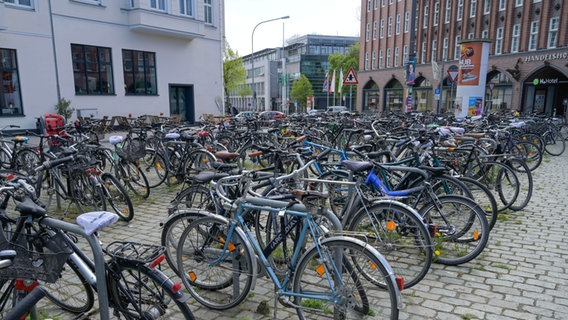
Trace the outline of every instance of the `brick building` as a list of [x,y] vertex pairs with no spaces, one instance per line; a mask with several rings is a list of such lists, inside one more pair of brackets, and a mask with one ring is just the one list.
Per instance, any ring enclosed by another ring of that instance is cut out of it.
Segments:
[[[564,115],[568,104],[568,2],[560,0],[415,0],[416,4],[414,36],[416,68],[416,77],[413,89],[413,111],[432,111],[451,112],[456,90],[446,70],[458,66],[459,42],[466,39],[491,39],[487,77],[487,86],[485,100],[486,110],[495,111],[512,109],[527,112]],[[390,0],[361,0],[361,26],[358,107],[362,112],[402,111],[405,87],[405,64],[411,54],[412,26],[412,1]],[[433,71],[437,65],[440,77],[436,77]]]

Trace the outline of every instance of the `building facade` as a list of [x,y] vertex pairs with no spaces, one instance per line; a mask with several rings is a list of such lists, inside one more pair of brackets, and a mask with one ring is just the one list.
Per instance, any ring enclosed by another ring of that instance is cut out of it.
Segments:
[[0,0],[0,73],[4,82],[0,89],[0,125],[15,124],[25,128],[35,128],[37,118],[44,114],[55,113],[55,106],[61,98],[69,99],[78,116],[109,117],[117,115],[180,115],[183,120],[193,122],[205,113],[219,113],[216,103],[222,108],[222,69],[224,0],[45,0]]
[[[255,111],[276,110],[288,113],[305,111],[296,107],[295,101],[290,100],[290,91],[295,80],[299,79],[301,75],[305,75],[309,80],[314,91],[314,96],[312,108],[324,109],[329,105],[349,105],[349,96],[336,94],[334,104],[334,94],[327,91],[322,90],[326,73],[332,73],[328,60],[330,54],[337,53],[345,55],[360,38],[354,37],[315,35],[305,35],[289,40],[287,45],[282,48],[275,48],[265,49],[243,57],[243,61],[247,75],[246,84],[252,86],[252,60],[254,56],[254,83],[257,94],[257,107]],[[229,102],[241,111],[253,110],[252,96],[239,97],[232,95]],[[331,74],[328,74],[328,82],[331,78]],[[339,80],[339,73],[335,75]],[[355,100],[355,95],[351,98]]]
[[[568,4],[561,0],[416,0],[416,12],[412,14],[412,1],[388,0],[361,0],[361,29],[358,109],[365,112],[402,111],[403,102],[406,97],[405,68],[409,58],[415,55],[416,67],[416,76],[412,90],[413,111],[452,112],[456,93],[456,88],[448,71],[458,67],[460,55],[460,41],[468,39],[482,39],[491,41],[486,82],[485,111],[517,110],[526,113],[565,114],[568,106]],[[416,27],[412,33],[412,21]]]

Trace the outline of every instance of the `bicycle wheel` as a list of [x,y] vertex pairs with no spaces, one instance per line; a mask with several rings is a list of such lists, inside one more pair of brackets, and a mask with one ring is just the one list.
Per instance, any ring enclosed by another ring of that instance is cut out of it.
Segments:
[[544,137],[545,145],[545,151],[549,154],[554,156],[558,156],[562,154],[565,150],[566,146],[565,145],[565,141],[557,130],[552,130],[545,133]]
[[320,248],[313,247],[300,258],[295,273],[293,284],[294,303],[299,319],[376,319],[398,319],[399,309],[399,292],[393,272],[384,258],[373,248],[358,240],[346,237],[339,237],[326,239],[320,244]]
[[11,160],[12,156],[10,151],[9,150],[4,148],[0,148],[0,168],[5,169],[9,169],[10,167]]
[[217,161],[214,155],[204,150],[195,150],[190,152],[184,165],[184,169],[185,179],[192,177],[202,171],[216,171],[213,167],[213,163]]
[[[177,261],[178,269],[185,287],[198,302],[209,308],[223,310],[236,306],[245,299],[251,287],[255,260],[251,249],[241,232],[235,229],[230,239],[227,234],[231,225],[221,217],[204,217],[192,221],[181,236],[177,253]],[[227,246],[227,250],[223,249]]]
[[212,213],[216,213],[216,209],[214,201],[212,197],[209,189],[201,185],[192,185],[179,193],[170,203],[168,207],[168,214],[172,214],[178,211],[191,208],[196,209],[203,209],[208,211]]
[[515,172],[517,176],[520,186],[518,195],[514,203],[508,207],[512,210],[519,211],[525,208],[529,203],[532,197],[533,189],[533,182],[532,173],[526,162],[520,159],[514,158],[510,158],[504,162],[511,167]]
[[430,268],[433,256],[432,239],[426,226],[417,212],[408,206],[393,200],[383,200],[360,209],[355,215],[346,229],[353,232],[353,236],[365,241],[376,249],[388,260],[396,275],[402,276],[405,281],[405,288],[409,288],[415,285],[425,277]]
[[498,207],[495,198],[489,189],[484,185],[480,182],[474,179],[467,177],[459,177],[460,181],[464,183],[469,189],[473,196],[473,200],[485,211],[489,226],[491,231],[495,225],[497,221],[498,215]]
[[35,150],[31,149],[20,149],[16,154],[16,167],[15,169],[24,173],[28,176],[36,176],[35,169],[40,165],[40,159],[38,154]]
[[195,319],[191,311],[188,306],[184,301],[182,292],[174,289],[174,283],[170,280],[159,270],[143,266],[135,268],[128,266],[111,264],[108,278],[110,298],[118,311],[127,319]]
[[170,267],[174,272],[178,273],[177,262],[177,250],[179,241],[184,231],[191,222],[196,219],[204,216],[203,212],[196,210],[180,210],[175,212],[175,214],[170,215],[166,222],[162,224],[161,241],[161,245],[165,247],[166,260]]
[[514,203],[518,196],[520,186],[519,181],[515,172],[512,168],[505,164],[493,161],[485,161],[474,166],[464,175],[473,178],[484,184],[489,189],[496,199],[498,206],[498,212],[501,212],[507,209]]
[[437,200],[429,203],[419,210],[420,215],[425,218],[427,222],[435,232],[433,237],[434,253],[434,261],[447,265],[459,265],[470,261],[477,257],[483,250],[488,242],[489,232],[489,227],[486,216],[485,211],[481,208],[472,200],[461,196],[446,195],[444,196],[439,196]]
[[131,200],[123,186],[118,179],[117,179],[112,175],[108,173],[104,173],[101,177],[103,190],[104,195],[106,200],[112,208],[114,212],[118,214],[121,219],[125,221],[131,221],[134,216],[134,209]]
[[167,174],[167,167],[164,159],[162,155],[152,149],[146,149],[146,153],[144,157],[140,161],[140,166],[143,170],[149,183],[149,188],[154,188],[160,186],[166,180]]
[[79,271],[75,264],[70,260],[68,260],[65,265],[58,280],[54,283],[41,282],[46,289],[46,297],[57,306],[67,311],[74,313],[84,313],[90,310],[94,304],[94,293],[90,284]]
[[150,189],[148,181],[143,171],[139,166],[134,163],[123,161],[125,162],[121,162],[121,177],[123,182],[126,187],[136,195],[143,198],[148,198],[150,193]]
[[536,144],[526,141],[520,141],[515,143],[511,148],[510,153],[519,158],[524,160],[529,167],[532,172],[541,165],[543,157],[543,153]]
[[69,178],[68,176],[70,187],[69,192],[73,201],[81,213],[92,211],[106,210],[106,204],[102,189],[95,186],[87,175],[80,172],[73,172]]
[[15,286],[16,280],[14,279],[8,279],[0,278],[0,318],[5,319],[6,314],[10,311],[15,303],[14,299],[16,294],[14,286]]

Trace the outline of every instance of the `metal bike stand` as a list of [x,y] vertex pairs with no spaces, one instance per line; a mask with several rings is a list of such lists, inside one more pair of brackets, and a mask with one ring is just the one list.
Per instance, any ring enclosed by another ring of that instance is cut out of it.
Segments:
[[100,320],[110,320],[109,311],[109,304],[107,292],[105,265],[105,262],[101,246],[97,238],[93,235],[89,235],[78,225],[62,221],[54,218],[47,217],[41,220],[41,224],[49,226],[80,235],[86,239],[91,247],[93,252],[95,267],[95,274],[97,281],[97,291],[99,303]]

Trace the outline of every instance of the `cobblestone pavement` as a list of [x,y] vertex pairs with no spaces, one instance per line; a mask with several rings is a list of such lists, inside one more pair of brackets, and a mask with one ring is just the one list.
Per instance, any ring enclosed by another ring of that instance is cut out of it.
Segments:
[[[546,156],[541,167],[534,173],[534,190],[532,201],[524,211],[501,214],[485,251],[476,260],[460,266],[446,266],[434,264],[425,279],[413,288],[403,291],[404,306],[401,311],[400,319],[568,319],[568,263],[566,253],[568,249],[568,216],[565,212],[568,181],[568,154],[558,157]],[[177,189],[163,186],[152,190],[150,198],[146,200],[136,199],[135,219],[130,223],[120,222],[104,230],[101,238],[104,243],[120,239],[144,242],[158,243],[161,229],[159,224],[167,215],[165,208]],[[240,320],[271,319],[274,308],[273,285],[264,279],[259,279],[256,288],[240,306],[223,312],[209,310],[190,300],[191,308],[197,319]],[[73,320],[74,316],[44,305],[45,311],[55,318]],[[295,313],[278,305],[277,319],[296,318]],[[267,302],[270,309],[270,317],[255,312],[262,301]],[[98,319],[97,310],[87,316],[91,319]]]

